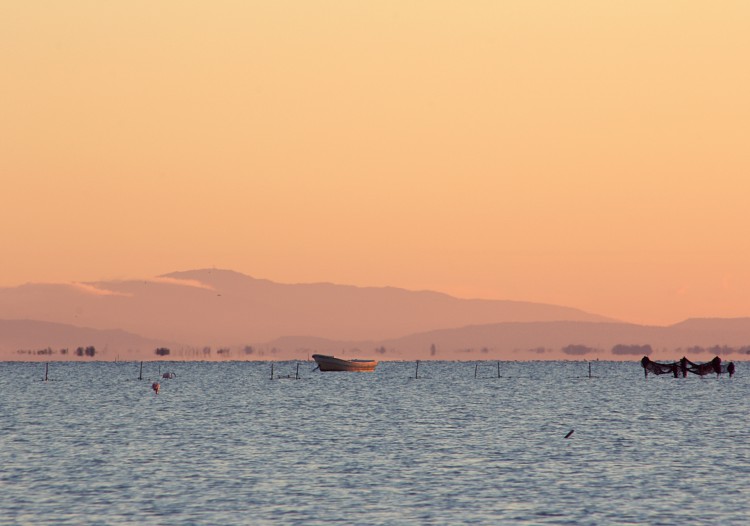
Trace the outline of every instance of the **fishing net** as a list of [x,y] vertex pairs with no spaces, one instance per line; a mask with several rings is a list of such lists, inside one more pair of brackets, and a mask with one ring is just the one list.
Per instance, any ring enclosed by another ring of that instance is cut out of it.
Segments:
[[650,360],[647,356],[644,356],[641,361],[646,377],[650,371],[654,375],[672,374],[676,378],[678,375],[679,366],[677,362],[661,363]]
[[724,365],[718,355],[709,362],[703,363],[696,363],[689,360],[685,357],[681,358],[678,362],[655,362],[644,356],[641,361],[646,377],[649,372],[655,375],[671,374],[677,378],[681,372],[683,377],[687,376],[688,372],[701,376],[713,373],[720,374],[725,373],[729,373],[730,377],[734,375],[735,369],[733,362]]
[[721,374],[721,360],[718,356],[706,363],[695,363],[684,357],[682,358],[681,363],[684,371],[685,367],[690,372],[697,375],[702,376],[712,373]]

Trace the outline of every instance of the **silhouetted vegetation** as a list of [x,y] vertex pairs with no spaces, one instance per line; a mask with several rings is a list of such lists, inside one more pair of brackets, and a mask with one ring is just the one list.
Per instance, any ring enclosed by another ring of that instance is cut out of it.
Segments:
[[583,345],[574,345],[572,344],[562,348],[562,352],[569,355],[584,355],[593,353],[597,352],[597,349],[588,347]]
[[85,356],[88,357],[94,357],[96,353],[96,350],[94,346],[88,346],[86,347],[78,347],[76,350],[76,356],[81,357]]
[[722,346],[717,345],[709,347],[693,346],[684,349],[682,348],[677,348],[676,352],[680,354],[689,355],[706,353],[715,356],[720,356],[732,354],[750,354],[750,346],[744,346],[736,348],[724,345]]
[[[18,349],[15,353],[22,355],[26,354],[27,355],[50,356],[58,353],[62,355],[67,355],[69,351],[67,348],[63,348],[57,351],[49,347],[41,349]],[[95,355],[96,351],[94,347],[90,346],[91,347],[79,347],[76,351],[76,355],[81,357],[85,356],[89,356],[91,357]]]
[[618,344],[613,347],[611,352],[615,355],[626,355],[645,356],[649,356],[653,351],[652,347],[648,344],[644,345],[630,345]]
[[167,356],[169,355],[171,351],[167,348],[161,347],[162,348],[158,348],[155,350],[155,354],[159,356]]

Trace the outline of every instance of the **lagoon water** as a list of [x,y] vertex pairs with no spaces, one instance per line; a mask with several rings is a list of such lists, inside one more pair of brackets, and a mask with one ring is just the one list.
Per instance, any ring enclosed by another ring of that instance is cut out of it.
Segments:
[[[49,381],[44,383],[44,363],[0,363],[0,524],[112,525],[351,524],[748,524],[750,520],[750,384],[747,367],[739,363],[736,377],[645,378],[639,362],[592,362],[593,379],[585,362],[502,362],[499,379],[495,361],[482,364],[475,379],[475,362],[421,362],[417,380],[414,363],[383,362],[374,373],[313,373],[313,363],[300,362],[300,379],[270,379],[270,362],[144,363],[144,381],[137,381],[139,363],[50,363]],[[161,381],[160,395],[149,389],[160,370],[177,372],[177,379]],[[275,374],[296,375],[296,361],[275,363]]]

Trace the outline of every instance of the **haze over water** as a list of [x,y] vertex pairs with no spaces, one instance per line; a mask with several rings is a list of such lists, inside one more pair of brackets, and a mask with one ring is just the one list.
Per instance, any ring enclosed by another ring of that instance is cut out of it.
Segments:
[[[373,374],[313,373],[313,364],[300,362],[300,379],[270,379],[270,364],[253,362],[145,364],[144,381],[138,381],[138,363],[52,363],[49,382],[43,382],[44,364],[0,363],[0,510],[0,524],[564,524],[745,524],[749,513],[750,438],[746,423],[750,386],[742,363],[735,377],[645,378],[638,362],[593,362],[591,379],[585,362],[502,362],[498,379],[496,362],[484,362],[474,379],[475,362],[422,362],[417,380],[413,362],[384,362]],[[160,368],[178,373],[175,380],[162,380],[159,396],[149,389]],[[275,363],[275,374],[295,376],[296,362]]]

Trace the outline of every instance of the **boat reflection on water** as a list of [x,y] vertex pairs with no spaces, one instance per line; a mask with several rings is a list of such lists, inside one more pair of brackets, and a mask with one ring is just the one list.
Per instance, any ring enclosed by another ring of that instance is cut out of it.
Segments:
[[378,364],[378,362],[374,360],[349,360],[341,359],[325,355],[315,354],[311,356],[316,362],[320,371],[327,372],[338,371],[361,372],[372,372]]

